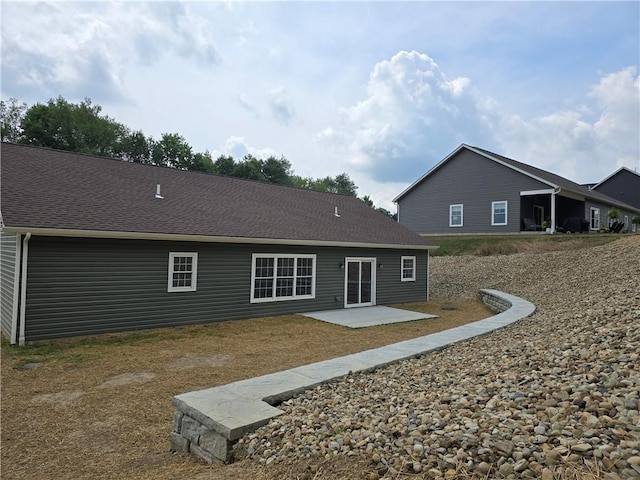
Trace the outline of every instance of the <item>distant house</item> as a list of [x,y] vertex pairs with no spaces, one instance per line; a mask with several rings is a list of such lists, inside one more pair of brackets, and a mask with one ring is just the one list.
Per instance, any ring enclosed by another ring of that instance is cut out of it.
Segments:
[[622,167],[613,173],[600,182],[590,187],[593,190],[640,209],[640,174],[626,167]]
[[465,233],[482,234],[548,230],[552,232],[563,231],[595,231],[607,226],[607,212],[614,207],[619,210],[623,219],[640,212],[638,208],[549,172],[480,148],[462,144],[393,200],[398,206],[398,222],[423,235],[435,234],[444,235]]
[[428,294],[428,256],[431,245],[423,238],[353,197],[127,162],[41,148],[2,144],[1,196],[2,230],[0,248],[1,267],[0,298],[2,333],[13,343],[100,333],[166,327],[290,313],[425,300]]

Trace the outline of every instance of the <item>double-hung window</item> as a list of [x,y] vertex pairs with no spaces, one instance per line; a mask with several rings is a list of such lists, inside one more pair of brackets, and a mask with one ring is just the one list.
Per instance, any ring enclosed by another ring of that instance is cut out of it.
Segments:
[[450,206],[450,210],[449,215],[450,213],[449,226],[452,227],[463,227],[463,204],[454,204]]
[[507,201],[493,201],[492,204],[492,226],[502,226],[507,225]]
[[401,281],[404,282],[411,281],[415,281],[416,277],[416,256],[401,256]]
[[252,276],[251,303],[315,298],[315,255],[290,255],[252,254]]
[[599,230],[600,226],[600,208],[590,207],[590,230]]
[[196,291],[197,275],[197,265],[198,253],[170,252],[169,255],[168,280],[168,292],[175,292]]

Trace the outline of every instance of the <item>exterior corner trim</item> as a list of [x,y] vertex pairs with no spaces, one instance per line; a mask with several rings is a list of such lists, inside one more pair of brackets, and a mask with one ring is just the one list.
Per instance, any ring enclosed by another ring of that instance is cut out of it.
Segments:
[[28,259],[28,244],[32,235],[31,232],[27,232],[23,240],[22,249],[21,281],[20,300],[20,320],[19,331],[20,329],[18,345],[22,347],[25,343],[25,334],[26,312],[27,281]]

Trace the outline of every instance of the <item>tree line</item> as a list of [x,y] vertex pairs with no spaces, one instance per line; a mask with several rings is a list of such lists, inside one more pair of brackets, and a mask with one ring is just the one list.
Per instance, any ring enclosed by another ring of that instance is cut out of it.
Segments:
[[[355,196],[358,188],[346,173],[320,178],[296,176],[290,163],[285,157],[260,159],[249,154],[238,160],[225,154],[214,159],[209,151],[195,152],[184,137],[177,133],[164,133],[157,139],[129,127],[102,113],[102,106],[93,103],[88,98],[78,103],[71,103],[60,96],[45,103],[37,103],[30,107],[14,98],[0,102],[0,133],[2,141],[51,148],[119,159],[126,161],[255,180],[275,184],[284,185]],[[369,196],[365,195],[361,200],[371,207],[376,208]],[[396,216],[382,207],[377,210],[391,217]]]

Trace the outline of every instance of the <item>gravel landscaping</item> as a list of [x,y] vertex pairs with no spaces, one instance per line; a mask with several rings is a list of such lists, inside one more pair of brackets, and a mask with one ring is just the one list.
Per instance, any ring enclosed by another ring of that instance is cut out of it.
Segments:
[[[486,257],[439,257],[431,259],[432,296],[473,299],[481,288],[492,288],[522,297],[534,303],[538,312],[512,326],[416,359],[407,361],[367,374],[356,374],[309,391],[278,406],[287,412],[240,441],[237,450],[268,469],[304,463],[308,458],[340,462],[351,456],[361,469],[343,478],[457,478],[463,474],[480,478],[568,478],[569,464],[593,478],[618,479],[640,479],[640,237],[627,237],[607,245],[571,251]],[[306,476],[313,479],[313,467]]]

